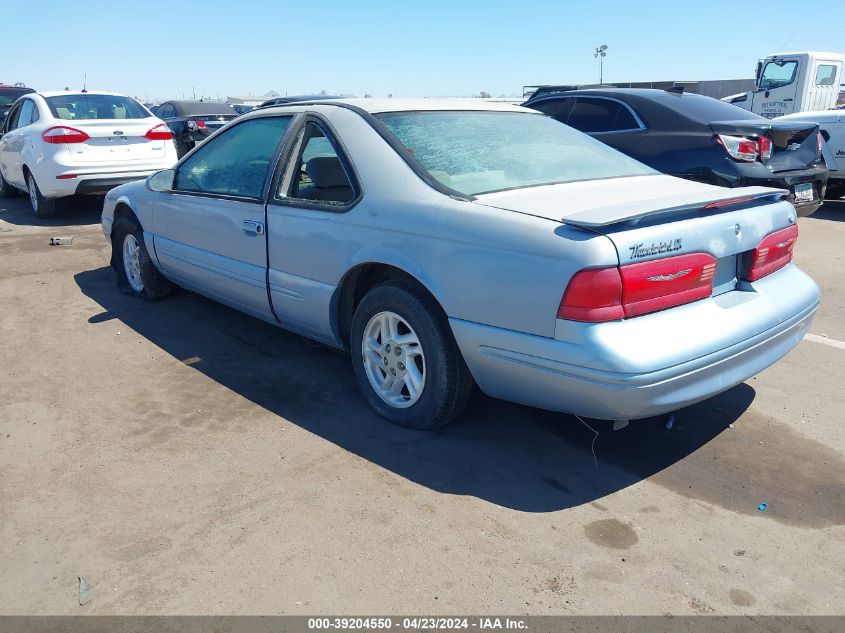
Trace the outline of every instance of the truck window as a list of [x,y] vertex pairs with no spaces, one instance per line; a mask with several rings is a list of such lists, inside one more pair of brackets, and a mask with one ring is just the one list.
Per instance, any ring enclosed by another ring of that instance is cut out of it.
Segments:
[[826,86],[833,86],[835,80],[837,67],[834,65],[819,65],[816,72],[815,81],[815,85]]
[[766,63],[760,81],[759,89],[764,90],[770,90],[788,85],[794,81],[798,65],[798,61],[791,61],[777,60]]

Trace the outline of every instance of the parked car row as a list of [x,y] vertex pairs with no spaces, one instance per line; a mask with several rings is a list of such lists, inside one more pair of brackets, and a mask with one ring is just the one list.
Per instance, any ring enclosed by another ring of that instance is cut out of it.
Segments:
[[[481,101],[338,99],[259,108],[230,122],[171,168],[108,191],[101,226],[112,247],[112,263],[120,290],[148,301],[165,298],[175,283],[266,321],[351,353],[353,371],[364,398],[376,412],[397,424],[428,429],[453,421],[464,409],[474,385],[491,396],[552,410],[615,421],[658,415],[703,400],[751,377],[791,350],[808,330],[819,303],[818,286],[791,261],[798,234],[796,209],[779,189],[738,184],[735,190],[664,174],[582,132],[531,109]],[[728,164],[764,154],[763,169],[779,158],[774,148],[784,133],[799,147],[782,151],[805,154],[807,137],[816,160],[814,130],[763,127],[703,129],[712,123],[689,119],[699,138],[694,150],[707,157],[700,175],[716,174],[716,155]],[[651,136],[669,152],[660,118],[646,98],[616,111],[636,121],[641,143]],[[605,97],[590,93],[561,104],[574,124],[579,102]],[[683,96],[667,95],[672,103],[698,103]],[[728,177],[753,178],[741,172],[725,171]]]

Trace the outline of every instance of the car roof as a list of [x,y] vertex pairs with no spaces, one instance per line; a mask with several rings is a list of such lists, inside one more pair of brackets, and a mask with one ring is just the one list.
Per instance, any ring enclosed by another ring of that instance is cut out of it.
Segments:
[[96,90],[88,90],[84,91],[80,90],[57,90],[53,91],[38,91],[37,94],[43,97],[47,97],[79,95],[85,94],[90,95],[117,96],[126,97],[127,95],[120,93]]
[[311,104],[330,105],[348,105],[358,108],[372,114],[396,112],[435,111],[480,111],[536,113],[536,111],[507,103],[484,101],[480,99],[448,98],[390,99],[368,98],[339,98],[321,100],[317,99],[309,102],[296,102],[263,108],[262,113],[274,108],[287,109],[306,106]]

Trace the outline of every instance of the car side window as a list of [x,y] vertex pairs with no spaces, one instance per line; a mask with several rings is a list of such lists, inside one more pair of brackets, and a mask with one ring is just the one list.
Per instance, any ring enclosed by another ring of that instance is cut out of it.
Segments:
[[21,110],[21,103],[15,105],[7,116],[7,119],[5,125],[5,130],[9,132],[17,128]]
[[290,124],[292,116],[279,117],[265,117],[249,119],[218,134],[194,152],[178,169],[175,182],[175,190],[180,191],[261,199],[273,157],[280,142]]
[[348,160],[344,160],[337,143],[325,129],[313,121],[308,121],[304,127],[295,146],[298,150],[296,162],[279,185],[278,198],[302,201],[332,207],[342,207],[352,202],[356,195],[352,180],[347,172]]
[[578,98],[568,117],[567,124],[581,131],[589,133],[596,133],[638,129],[640,127],[628,108],[619,102],[601,98]]
[[16,127],[18,128],[30,125],[33,121],[33,116],[34,104],[29,98],[22,101]]
[[762,90],[771,90],[785,86],[790,84],[794,81],[798,66],[798,62],[794,61],[789,61],[777,60],[766,63],[760,80],[759,87]]
[[569,97],[542,102],[531,106],[533,108],[561,122],[566,124],[570,113],[575,102],[575,97]]

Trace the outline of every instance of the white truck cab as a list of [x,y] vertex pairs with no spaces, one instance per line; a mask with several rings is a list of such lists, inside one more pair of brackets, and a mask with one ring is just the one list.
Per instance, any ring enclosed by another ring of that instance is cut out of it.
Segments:
[[723,100],[768,118],[773,118],[798,112],[827,110],[836,106],[845,58],[842,54],[810,51],[772,55],[758,61],[755,78],[756,86],[754,90],[722,98]]

